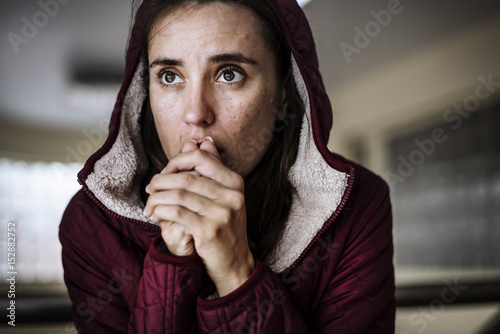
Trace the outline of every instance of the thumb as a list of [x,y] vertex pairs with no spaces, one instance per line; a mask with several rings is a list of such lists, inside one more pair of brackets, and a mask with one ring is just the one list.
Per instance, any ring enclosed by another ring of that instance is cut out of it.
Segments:
[[182,147],[181,153],[190,152],[195,150],[198,149],[197,143],[192,138],[185,143],[183,149]]
[[221,160],[219,153],[216,147],[212,138],[210,137],[206,137],[202,143],[200,145],[200,149],[205,151],[213,155],[218,159]]
[[[197,143],[193,139],[189,139],[184,145],[181,151],[181,153],[190,152],[195,150],[198,149]],[[200,174],[194,171],[191,171],[187,173],[190,173],[194,175],[198,175]],[[167,167],[165,167],[161,172],[161,174],[165,174],[166,172]]]

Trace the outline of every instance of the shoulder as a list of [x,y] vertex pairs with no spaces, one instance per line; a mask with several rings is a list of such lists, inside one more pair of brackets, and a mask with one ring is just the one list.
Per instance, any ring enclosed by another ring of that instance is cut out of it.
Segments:
[[145,253],[154,237],[158,234],[160,230],[158,226],[137,221],[120,216],[108,209],[96,199],[91,197],[83,189],[76,193],[69,203],[63,215],[59,229],[59,238],[63,246],[80,247],[87,249],[95,249],[91,252],[99,252],[111,257],[118,252],[134,250],[141,253]]
[[103,238],[109,238],[109,229],[106,225],[107,219],[106,215],[92,199],[81,189],[73,197],[70,201],[63,215],[59,228],[59,238],[63,248],[63,253],[67,252],[71,249],[77,251],[82,257],[92,249],[92,253],[102,248],[101,246]]
[[[366,254],[385,254],[387,257],[387,263],[391,262],[392,254],[392,211],[390,197],[390,191],[387,184],[382,178],[366,168],[351,161],[350,163],[353,169],[353,180],[349,196],[337,225],[336,228],[341,230],[344,237],[345,251],[352,254],[365,254],[360,256],[367,256]],[[374,257],[373,261],[377,261]]]
[[359,241],[363,239],[373,240],[372,236],[376,234],[383,239],[384,242],[389,242],[392,237],[392,213],[390,197],[390,190],[387,184],[382,178],[363,166],[338,156],[338,159],[342,159],[344,164],[348,166],[349,184],[344,195],[343,205],[337,213],[338,217],[329,229],[331,233],[336,233],[340,232],[345,238]]
[[72,214],[79,211],[83,210],[87,211],[90,210],[94,211],[98,209],[98,206],[92,200],[85,192],[82,187],[74,196],[73,196],[68,205],[65,211],[65,215],[68,214]]
[[89,228],[88,225],[91,224],[93,225],[102,223],[105,219],[104,213],[94,201],[90,198],[82,189],[76,193],[70,201],[63,215],[60,226],[60,234],[76,235],[80,235]]
[[388,198],[389,194],[389,188],[386,182],[379,176],[367,168],[351,160],[349,160],[338,154],[330,152],[328,152],[329,154],[324,157],[330,168],[346,175],[347,177],[347,187],[343,197],[352,200],[356,200],[356,202],[379,198]]
[[351,167],[351,172],[350,174],[353,179],[350,183],[348,198],[346,204],[346,208],[356,208],[356,210],[369,211],[384,209],[383,210],[390,209],[390,190],[386,182],[382,178],[363,166],[354,162],[345,160]]

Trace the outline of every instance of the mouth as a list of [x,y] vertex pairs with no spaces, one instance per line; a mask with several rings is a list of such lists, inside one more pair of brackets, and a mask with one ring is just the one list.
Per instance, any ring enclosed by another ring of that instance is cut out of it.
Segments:
[[188,140],[194,142],[197,146],[199,148],[201,144],[205,141],[211,141],[214,145],[216,148],[219,154],[220,155],[224,153],[224,150],[220,146],[215,143],[214,139],[210,136],[207,136],[201,139],[192,138]]

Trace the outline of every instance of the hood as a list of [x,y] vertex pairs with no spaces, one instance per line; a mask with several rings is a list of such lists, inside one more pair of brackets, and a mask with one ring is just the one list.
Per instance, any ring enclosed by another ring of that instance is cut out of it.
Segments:
[[[340,209],[352,181],[353,169],[345,160],[331,153],[327,148],[327,144],[332,123],[332,109],[319,73],[318,62],[313,37],[305,15],[295,0],[267,0],[270,6],[275,12],[283,27],[292,50],[291,56],[294,78],[305,108],[297,158],[289,173],[289,180],[296,190],[290,214],[273,259],[266,259],[273,271],[281,272],[292,266],[315,239],[324,226],[332,221],[335,212]],[[141,201],[139,188],[148,168],[148,160],[145,155],[141,136],[140,119],[143,102],[146,96],[142,83],[143,66],[141,62],[138,37],[145,21],[142,5],[137,12],[126,56],[125,79],[118,96],[110,122],[108,138],[102,147],[90,157],[78,175],[80,183],[108,210],[127,219],[155,224],[142,214],[145,205]]]

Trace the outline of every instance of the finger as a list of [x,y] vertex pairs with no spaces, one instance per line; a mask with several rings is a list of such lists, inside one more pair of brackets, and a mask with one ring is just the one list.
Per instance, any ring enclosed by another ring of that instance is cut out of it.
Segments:
[[169,221],[180,224],[185,228],[187,233],[194,236],[196,231],[198,231],[202,225],[202,217],[191,211],[181,206],[175,205],[159,205],[155,207],[153,212],[150,218],[155,222],[164,221]]
[[216,147],[212,138],[208,136],[209,137],[206,137],[200,145],[200,149],[210,153],[216,157],[217,159],[221,160],[219,153]]
[[[149,196],[144,212],[146,216],[152,214],[157,206],[164,205],[174,205],[181,206],[189,210],[202,216],[208,215],[214,205],[213,201],[207,198],[183,189],[176,189],[170,190],[156,192]],[[167,217],[161,217],[163,221]]]
[[[190,152],[198,149],[198,146],[195,140],[193,139],[189,139],[184,145],[181,151],[181,153],[188,152]],[[184,171],[193,175],[200,175],[198,172],[194,171]],[[161,174],[165,174],[166,172],[166,166],[161,172]]]
[[179,256],[191,255],[194,251],[194,242],[192,236],[186,230],[182,225],[171,222],[160,222],[160,226],[162,230],[162,237],[169,251],[173,254]]
[[185,243],[192,241],[193,238],[191,234],[187,232],[185,228],[180,224],[174,222],[168,221],[162,221],[159,223],[162,231],[162,236],[165,242],[169,244],[180,243],[184,242]]
[[182,148],[181,153],[193,151],[199,148],[195,140],[193,139],[189,139],[184,145],[183,150]]
[[[193,139],[189,139],[185,144],[181,152],[181,153],[190,152],[198,149],[198,146],[195,140]],[[192,175],[195,175],[200,176],[200,172],[199,174],[197,171],[191,170],[193,171],[184,171],[184,173],[188,173]]]
[[183,173],[167,174],[158,174],[153,177],[150,183],[147,187],[149,194],[151,195],[157,192],[179,189],[185,190],[215,201],[220,200],[232,196],[234,192],[243,192],[237,189],[228,188],[221,184],[213,180],[197,175],[193,175],[192,173],[182,172]]
[[[210,153],[216,157],[220,160],[220,157],[218,152],[217,149],[213,143],[213,139],[211,137],[207,136],[204,140],[200,146],[200,150],[201,149]],[[195,150],[198,149],[198,145],[196,141],[193,139],[189,139],[185,144],[181,151],[181,153],[190,152]],[[183,172],[189,173],[193,175],[199,175],[201,174],[194,170],[192,171],[185,171]],[[166,169],[163,169],[161,173],[164,174],[166,173]]]
[[[195,150],[199,148],[198,147],[196,141],[193,139],[189,139],[184,145],[180,153],[193,151]],[[188,172],[193,174],[194,175],[199,175],[199,173],[192,171],[188,171]],[[164,174],[166,173],[166,167],[159,173]]]
[[225,166],[220,160],[210,153],[200,149],[193,151],[180,154],[170,160],[164,171],[167,174],[176,173],[180,171],[186,171],[195,170],[205,177],[216,181],[228,188],[235,189],[243,191],[244,183],[242,177]]
[[[158,206],[164,205],[173,206],[180,206],[189,210],[203,217],[214,217],[219,215],[221,209],[228,209],[236,211],[244,210],[245,204],[245,198],[243,194],[236,190],[226,189],[218,193],[219,197],[211,198],[183,189],[173,189],[154,192],[148,198],[144,211],[144,215],[150,217]],[[168,220],[168,217],[157,217],[157,219]],[[214,192],[207,192],[208,195],[213,196]]]

